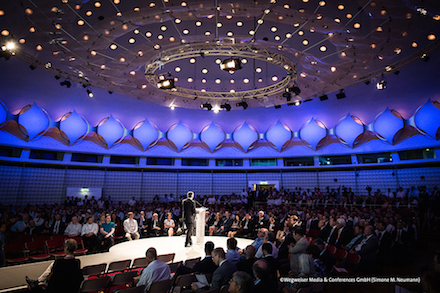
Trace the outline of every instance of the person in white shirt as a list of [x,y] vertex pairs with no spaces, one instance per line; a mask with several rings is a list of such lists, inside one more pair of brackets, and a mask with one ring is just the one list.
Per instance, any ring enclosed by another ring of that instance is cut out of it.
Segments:
[[140,237],[138,230],[138,224],[136,220],[134,218],[134,214],[133,212],[129,212],[128,214],[128,218],[123,222],[124,230],[126,232],[125,237],[130,241],[139,239]]
[[136,203],[135,197],[132,197],[131,201],[130,199],[128,203],[130,206],[134,206]]
[[157,253],[155,248],[151,247],[146,251],[146,257],[149,262],[148,267],[144,268],[138,281],[137,286],[145,285],[145,292],[148,291],[152,283],[170,279],[171,275],[170,267],[165,263],[157,260]]
[[75,216],[73,216],[71,222],[66,228],[64,232],[64,234],[70,237],[75,237],[80,235],[81,234],[82,226],[79,222],[78,224],[78,218],[75,214]]
[[397,193],[396,197],[399,198],[406,198],[406,191],[404,191],[402,187],[399,187],[398,191],[397,189]]
[[84,224],[81,231],[81,234],[85,248],[87,248],[90,252],[94,250],[96,247],[96,241],[99,228],[97,223],[94,222],[93,217],[88,217],[87,219],[87,223]]

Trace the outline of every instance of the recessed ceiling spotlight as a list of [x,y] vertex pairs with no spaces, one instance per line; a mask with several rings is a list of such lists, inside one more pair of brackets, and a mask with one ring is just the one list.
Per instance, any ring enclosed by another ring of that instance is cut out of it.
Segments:
[[266,9],[264,12],[265,14],[269,14],[270,13],[270,9]]
[[339,18],[335,18],[334,21],[338,23],[342,22],[341,21],[341,19]]
[[202,24],[202,22],[200,21],[196,21],[195,25],[196,23],[196,26],[201,26]]
[[300,76],[303,78],[307,77],[307,74],[303,72],[301,72]]
[[428,38],[428,40],[432,41],[436,39],[436,38],[435,34],[429,34],[427,38]]
[[231,15],[227,15],[226,18],[228,19],[232,19],[234,17]]
[[413,42],[412,44],[412,48],[413,46],[414,48],[418,46],[417,42]]
[[317,17],[318,20],[321,20],[323,16],[320,14],[318,14]]
[[190,83],[194,82],[193,81],[193,78],[190,77],[186,80]]
[[236,80],[232,79],[230,81],[231,84],[235,83],[235,81]]
[[258,19],[257,23],[261,25],[261,23],[262,25],[264,21],[262,20],[264,19]]
[[222,23],[221,22],[217,22],[217,26],[218,28],[222,27]]
[[77,24],[81,26],[84,25],[85,22],[81,19],[79,20],[78,20]]
[[327,47],[325,46],[321,46],[320,49],[320,51],[325,52],[327,49]]
[[125,62],[125,58],[123,57],[122,57],[118,60],[121,62]]
[[273,26],[272,28],[271,26],[271,31],[274,32],[276,32],[277,31],[277,27]]
[[277,81],[278,79],[278,77],[277,76],[273,76],[272,79],[272,81]]
[[164,24],[162,27],[161,25],[161,30],[164,31],[168,30],[167,29],[167,28]]
[[130,45],[131,44],[135,43],[135,39],[134,38],[130,38],[129,41]]
[[32,34],[33,33],[37,30],[33,27],[30,27],[29,30]]
[[152,35],[152,33],[148,31],[148,33],[147,31],[145,35],[147,36],[145,37],[151,37]]
[[151,7],[155,7],[155,3],[153,2],[152,2],[148,5]]
[[135,29],[133,32],[135,33],[133,34],[139,34],[140,33],[139,29]]
[[98,1],[94,3],[94,6],[98,8],[101,7],[101,3]]
[[222,62],[221,59],[216,59],[215,63],[218,64],[220,64]]
[[300,35],[300,36],[304,35],[304,31],[300,30],[302,31],[298,31],[298,35]]
[[303,45],[308,45],[308,43],[309,43],[307,39],[304,39],[302,42]]
[[117,49],[117,45],[115,44],[111,44],[110,47],[110,49],[114,50]]
[[189,30],[188,29],[184,29],[183,32],[183,34],[189,34]]
[[289,4],[285,4],[283,7],[286,9],[289,9],[290,8]]
[[160,34],[160,36],[159,34],[157,38],[160,40],[164,39],[163,38],[163,35]]
[[337,8],[340,10],[342,10],[346,7],[342,4],[339,4]]
[[262,70],[259,66],[257,69],[256,67],[256,72],[259,73],[263,72],[262,71]]
[[206,79],[202,79],[201,81],[202,83],[206,83],[208,81]]
[[287,33],[286,36],[286,38],[291,38],[292,36],[292,34],[291,33]]
[[188,61],[193,64],[197,61],[193,58],[192,58]]
[[220,84],[221,82],[221,80],[220,79],[216,79],[215,82],[216,84]]
[[175,39],[172,35],[169,39],[170,42],[174,42],[175,40]]
[[93,11],[89,10],[86,12],[86,16],[91,16],[92,14],[92,12]]
[[263,79],[259,78],[261,79],[258,79],[258,82],[261,83],[263,82]]
[[228,37],[229,35],[229,37],[233,36],[233,32],[229,31],[227,34]]
[[113,0],[114,4],[120,4],[120,0],[114,0],[114,2]]
[[175,19],[175,23],[179,24],[180,22],[181,24],[181,19],[177,18]]
[[326,4],[326,2],[324,1],[320,1],[319,4],[321,7],[325,6]]
[[240,21],[239,21],[235,24],[239,27],[243,26],[243,23]]
[[249,35],[253,36],[254,34],[255,36],[255,31],[254,30],[250,30],[249,33]]
[[232,89],[231,88],[230,93],[235,93],[235,91],[236,90]]
[[154,49],[159,50],[161,48],[159,44],[155,44],[154,47]]
[[210,31],[206,31],[205,34],[206,36],[210,36],[211,34],[211,32]]
[[132,9],[136,12],[139,12],[140,10],[140,8],[138,7],[134,7],[134,9]]
[[246,64],[247,63],[247,59],[243,58],[242,60],[241,58],[241,63]]
[[340,56],[342,57],[346,57],[346,53],[345,52],[341,52]]
[[280,36],[277,35],[273,38],[277,41],[279,41],[281,39]]
[[351,19],[353,17],[352,14],[348,13],[347,15],[346,13],[346,17],[347,19]]
[[208,71],[205,67],[203,70],[202,68],[202,73],[204,73],[204,74],[208,73]]
[[332,72],[336,72],[336,67],[334,66],[332,66],[331,69]]
[[181,2],[181,6],[185,7],[186,5],[187,7],[187,3],[185,2]]
[[354,28],[359,29],[361,26],[361,24],[359,23],[355,23],[354,26]]
[[249,79],[247,78],[246,78],[242,81],[247,84],[248,82],[249,84]]
[[135,71],[131,71],[130,74],[130,75],[134,75],[133,76],[137,73]]
[[102,64],[100,68],[103,70],[107,67],[106,66],[105,64]]

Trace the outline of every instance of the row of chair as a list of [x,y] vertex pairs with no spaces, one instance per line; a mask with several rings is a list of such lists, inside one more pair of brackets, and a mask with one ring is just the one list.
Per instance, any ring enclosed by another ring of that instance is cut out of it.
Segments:
[[336,262],[332,270],[332,274],[354,274],[355,271],[361,259],[361,255],[354,253],[349,253],[343,249],[337,249],[335,246],[327,245],[326,248],[334,257]]

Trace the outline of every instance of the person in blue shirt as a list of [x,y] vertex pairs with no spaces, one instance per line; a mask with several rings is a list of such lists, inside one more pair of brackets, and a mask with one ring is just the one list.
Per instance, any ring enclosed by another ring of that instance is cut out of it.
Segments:
[[101,225],[100,230],[100,234],[98,237],[98,248],[99,246],[101,252],[109,251],[109,248],[113,245],[114,241],[114,237],[115,229],[116,227],[114,222],[111,222],[111,218],[110,214],[106,214],[106,218],[104,223],[102,224]]

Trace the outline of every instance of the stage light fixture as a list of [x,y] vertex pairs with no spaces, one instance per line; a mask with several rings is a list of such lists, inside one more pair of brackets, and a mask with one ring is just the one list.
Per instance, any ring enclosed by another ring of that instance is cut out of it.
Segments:
[[328,96],[327,95],[323,95],[318,98],[322,101],[328,100]]
[[35,70],[36,68],[36,66],[32,65],[31,65],[28,67],[32,70]]
[[423,61],[428,62],[430,58],[428,55],[429,54],[423,53],[420,57]]
[[287,88],[285,93],[283,93],[283,97],[286,98],[286,99],[289,103],[291,100],[291,93],[286,91],[288,91],[288,90]]
[[235,106],[239,107],[243,107],[243,109],[247,109],[248,107],[248,106],[247,102],[243,101],[235,104],[237,105]]
[[365,84],[368,85],[371,83],[368,79],[366,82],[365,80]]
[[294,93],[295,95],[299,95],[301,92],[300,88],[297,86],[293,86],[293,87],[289,89],[289,91]]
[[62,86],[66,86],[68,88],[72,87],[71,86],[71,82],[68,80],[64,80],[66,81],[60,82],[61,87]]
[[276,109],[280,109],[281,107],[281,105],[275,105],[274,108]]
[[242,69],[241,63],[240,59],[234,58],[230,58],[223,60],[220,64],[220,69],[226,71],[235,71],[241,69]]
[[203,103],[205,104],[201,104],[201,108],[207,109],[209,111],[213,110],[212,109],[212,105],[209,103]]
[[174,81],[174,79],[172,78],[168,78],[160,81],[159,82],[157,85],[158,88],[161,89],[171,89],[175,88]]
[[382,77],[382,79],[378,82],[377,82],[376,86],[378,90],[382,90],[386,88],[387,83],[386,79]]
[[93,94],[91,90],[89,89],[87,89],[87,93],[90,98],[94,97],[93,96]]
[[339,99],[341,99],[346,98],[346,94],[342,91],[344,90],[342,88],[339,93],[336,94],[336,98]]
[[55,78],[55,79],[59,80],[57,79],[60,79],[60,76],[56,75]]
[[225,111],[230,111],[231,109],[231,108],[230,104],[226,103],[224,105],[223,103],[220,107],[220,108],[225,109],[227,110]]

